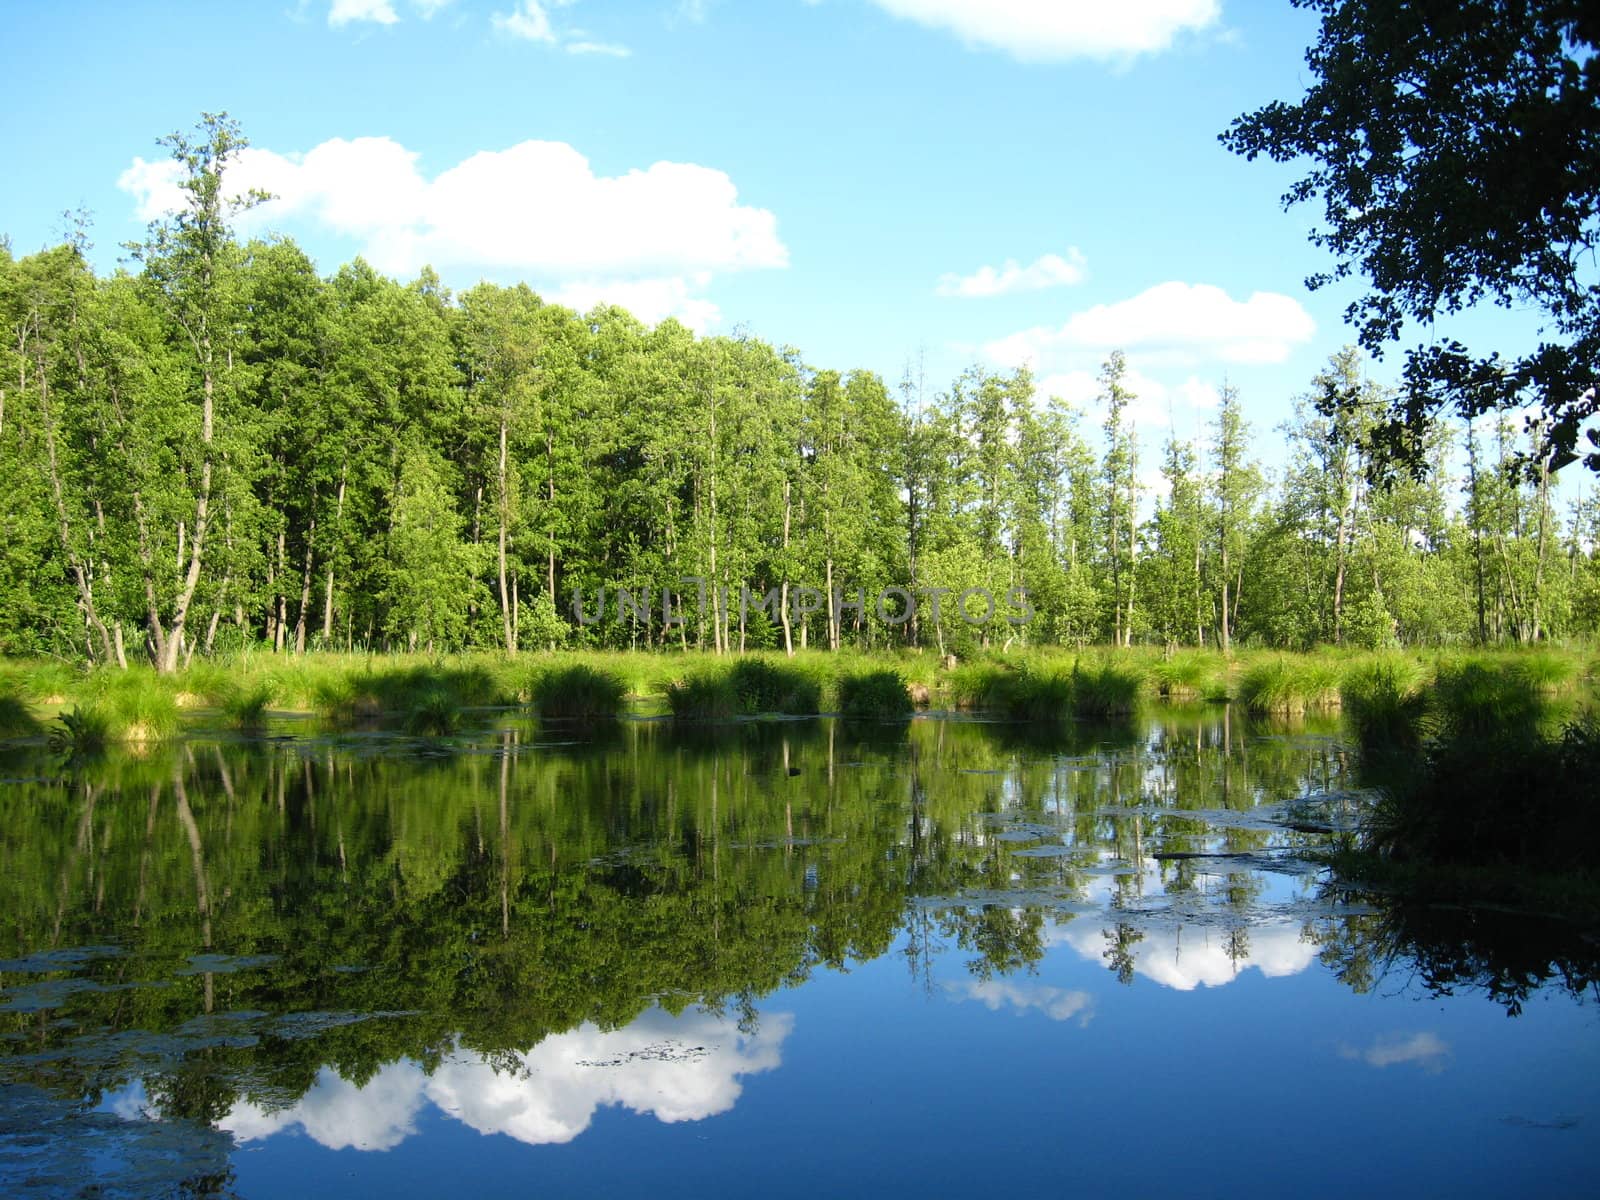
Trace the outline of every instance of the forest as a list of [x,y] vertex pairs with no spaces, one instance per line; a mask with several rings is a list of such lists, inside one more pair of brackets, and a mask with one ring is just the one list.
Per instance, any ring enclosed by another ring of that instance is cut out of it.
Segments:
[[[1219,404],[1197,437],[1142,441],[1120,353],[1105,359],[1099,398],[1084,411],[1037,391],[1029,374],[972,367],[939,389],[910,365],[902,380],[809,364],[799,350],[739,332],[700,337],[670,318],[651,329],[616,306],[579,313],[488,281],[454,294],[429,270],[410,282],[385,277],[359,258],[325,276],[292,239],[239,239],[233,223],[259,196],[228,197],[223,172],[246,141],[233,121],[209,114],[192,134],[162,139],[185,174],[186,209],[154,225],[115,274],[94,272],[85,224],[59,246],[21,257],[0,246],[0,653],[172,670],[249,645],[297,655],[311,650],[758,649],[925,647],[958,654],[1013,645],[1311,648],[1486,645],[1584,637],[1600,627],[1600,502],[1558,503],[1537,430],[1507,415],[1432,425],[1412,455],[1425,471],[1384,476],[1370,459],[1373,435],[1395,398],[1355,347],[1336,353],[1307,385],[1283,427],[1251,429],[1238,390],[1219,380]],[[870,598],[893,587],[920,596],[982,587],[1003,603],[987,624],[924,605],[900,624],[874,619]],[[574,596],[593,604],[602,588],[652,594],[650,607],[608,604],[599,622],[575,617]],[[795,605],[798,588],[869,598],[864,608]],[[1025,588],[1033,619],[1009,624],[1002,598]],[[766,609],[739,603],[742,588],[781,599]],[[1267,470],[1261,449],[1281,439],[1283,467]],[[685,621],[662,622],[661,588]]]

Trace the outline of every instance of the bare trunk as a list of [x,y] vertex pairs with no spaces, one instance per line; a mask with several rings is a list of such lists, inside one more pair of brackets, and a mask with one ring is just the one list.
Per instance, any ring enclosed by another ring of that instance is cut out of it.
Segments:
[[309,523],[302,576],[302,584],[299,609],[295,630],[295,654],[301,655],[305,654],[309,609],[311,600],[313,573],[313,561],[316,527],[316,521],[314,516]]
[[499,429],[498,463],[497,476],[499,491],[497,509],[498,525],[497,562],[497,577],[505,647],[507,655],[515,655],[517,648],[513,626],[507,579],[508,476],[507,459],[507,418],[502,414]]

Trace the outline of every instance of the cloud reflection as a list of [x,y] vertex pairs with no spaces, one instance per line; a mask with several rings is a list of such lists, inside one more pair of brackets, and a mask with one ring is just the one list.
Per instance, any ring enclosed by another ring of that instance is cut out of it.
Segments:
[[[1189,992],[1198,986],[1215,987],[1231,983],[1242,971],[1253,967],[1269,978],[1293,975],[1305,970],[1316,958],[1317,946],[1303,938],[1299,924],[1284,922],[1247,925],[1244,939],[1232,941],[1220,930],[1203,926],[1160,928],[1139,927],[1140,939],[1128,948],[1134,973],[1166,987]],[[1101,927],[1080,921],[1051,932],[1051,942],[1066,942],[1086,960],[1103,963],[1111,941]]]
[[295,1127],[328,1149],[388,1150],[415,1132],[416,1119],[426,1103],[483,1134],[504,1134],[530,1144],[565,1143],[584,1132],[601,1106],[619,1105],[668,1123],[703,1119],[730,1110],[742,1092],[742,1077],[775,1069],[781,1062],[781,1045],[794,1026],[791,1014],[766,1015],[757,1034],[742,1035],[733,1022],[698,1010],[675,1017],[654,1008],[624,1029],[605,1032],[590,1024],[548,1038],[529,1051],[514,1056],[517,1069],[497,1071],[479,1057],[462,1052],[451,1056],[430,1075],[408,1060],[388,1065],[359,1088],[323,1067],[313,1087],[291,1107],[270,1112],[248,1102],[236,1103],[219,1124],[241,1142],[258,1140]]
[[1040,984],[1020,984],[1003,980],[974,981],[952,989],[960,997],[980,1001],[993,1012],[1009,1007],[1021,1014],[1034,1009],[1059,1022],[1078,1017],[1080,1026],[1086,1026],[1094,1016],[1094,998],[1089,992],[1068,990]]
[[1408,1036],[1396,1034],[1378,1036],[1364,1051],[1348,1045],[1340,1046],[1341,1057],[1361,1061],[1380,1069],[1395,1065],[1413,1064],[1430,1073],[1437,1073],[1443,1069],[1451,1054],[1450,1046],[1436,1034],[1429,1032],[1420,1032]]

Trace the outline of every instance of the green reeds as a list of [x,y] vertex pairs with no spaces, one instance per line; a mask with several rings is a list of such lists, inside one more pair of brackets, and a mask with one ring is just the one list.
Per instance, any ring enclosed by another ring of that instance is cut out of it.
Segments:
[[457,731],[461,725],[462,713],[456,698],[447,688],[434,687],[422,691],[412,700],[405,713],[404,725],[407,732],[417,736],[436,737],[446,736]]
[[626,685],[614,674],[580,663],[546,669],[536,673],[529,690],[532,703],[542,717],[591,720],[614,719],[622,709],[627,691]]
[[1526,742],[1536,739],[1548,706],[1530,674],[1513,667],[1482,660],[1469,660],[1439,668],[1429,699],[1429,721],[1432,732],[1443,741]]
[[702,671],[667,684],[664,693],[671,713],[675,720],[692,721],[726,720],[741,714],[739,697],[730,677],[723,672]]
[[732,667],[729,677],[743,712],[751,714],[769,713],[799,715],[815,714],[819,708],[822,686],[818,680],[797,667],[757,658],[740,658]]
[[1386,657],[1359,664],[1350,670],[1339,685],[1342,709],[1363,748],[1370,750],[1413,747],[1420,739],[1422,718],[1426,707],[1423,670],[1413,660],[1395,657]]
[[1221,654],[1202,650],[1176,651],[1149,664],[1149,677],[1158,696],[1172,700],[1202,700],[1214,702],[1225,701],[1228,697],[1228,662]]
[[874,670],[842,677],[839,682],[839,710],[844,717],[856,719],[903,719],[912,716],[914,706],[905,679],[897,670]]
[[1338,663],[1319,656],[1276,656],[1253,663],[1245,669],[1239,681],[1238,698],[1249,712],[1266,714],[1300,713],[1310,708],[1333,706],[1338,703],[1341,671]]
[[268,708],[272,702],[273,696],[270,684],[265,681],[259,680],[222,689],[219,706],[228,724],[235,729],[251,731],[260,729],[264,724]]
[[1105,661],[1086,666],[1075,663],[1072,673],[1072,702],[1074,714],[1082,718],[1103,719],[1128,715],[1136,711],[1145,685],[1145,677],[1134,665]]

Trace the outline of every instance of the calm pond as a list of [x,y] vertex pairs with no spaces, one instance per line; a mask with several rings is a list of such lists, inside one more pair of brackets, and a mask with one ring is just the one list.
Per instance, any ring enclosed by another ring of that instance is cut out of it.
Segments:
[[36,746],[0,758],[0,1194],[11,1196],[795,1195],[1587,1195],[1600,1167],[1600,1032],[1595,943],[1552,923],[1481,911],[1419,910],[1339,891],[1307,854],[1350,826],[1366,800],[1337,724],[1252,724],[1214,709],[1052,731],[951,717],[883,725],[822,720],[743,723],[693,731],[631,719],[603,732],[538,726],[500,712],[446,743],[282,721],[263,739],[192,729],[181,744],[70,767]]

